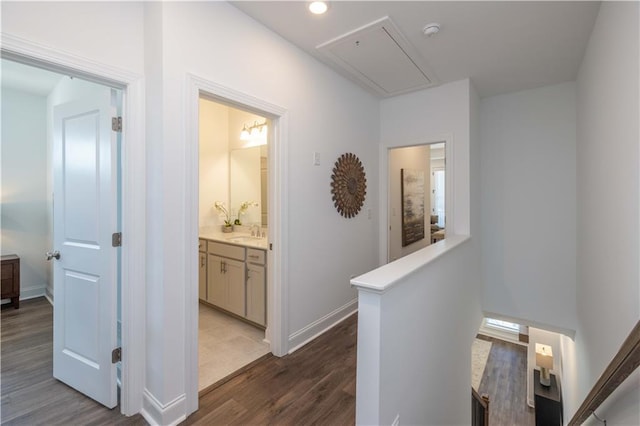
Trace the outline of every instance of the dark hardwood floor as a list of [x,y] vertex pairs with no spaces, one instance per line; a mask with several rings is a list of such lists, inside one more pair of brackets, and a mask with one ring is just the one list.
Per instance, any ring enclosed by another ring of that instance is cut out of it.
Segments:
[[[200,397],[200,409],[184,421],[182,425],[218,425],[222,424],[255,425],[271,424],[288,425],[352,425],[355,421],[355,404],[357,316],[356,314],[294,353],[282,358],[270,356]],[[52,307],[44,298],[22,301],[19,309],[2,309],[0,326],[1,330],[1,407],[0,418],[3,425],[147,425],[140,415],[126,417],[121,415],[118,408],[110,410],[52,378]],[[514,344],[494,340],[479,390],[480,394],[487,393],[490,398],[490,426],[511,425],[534,425],[534,412],[526,404],[526,348]]]
[[353,315],[326,333],[292,354],[282,358],[270,357],[206,394],[200,396],[200,409],[186,420],[182,425],[215,425],[222,424],[255,425],[273,424],[284,425],[351,425],[355,423],[355,402],[357,315]]
[[523,346],[493,338],[479,335],[478,338],[491,341],[492,345],[483,376],[478,391],[480,395],[489,394],[489,426],[533,426],[535,422],[534,410],[527,405],[526,394],[526,383],[527,349]]
[[52,373],[53,319],[53,308],[44,297],[30,300],[21,301],[19,309],[3,308],[0,319],[1,343],[0,357],[1,405],[0,418],[3,425],[86,425],[90,424],[129,425],[147,425],[146,421],[139,415],[128,417],[121,415],[119,407],[110,410],[53,378]]

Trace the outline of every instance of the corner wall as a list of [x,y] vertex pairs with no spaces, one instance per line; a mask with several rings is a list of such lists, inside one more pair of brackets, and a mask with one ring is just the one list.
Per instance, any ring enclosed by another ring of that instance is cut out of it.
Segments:
[[[639,26],[640,2],[602,2],[578,76],[577,169],[577,307],[579,324],[575,340],[576,386],[565,389],[569,396],[565,409],[572,415],[615,354],[626,337],[640,317],[640,247],[640,197],[639,64]],[[640,424],[640,383],[637,371],[596,412],[610,424]]]
[[[453,176],[447,176],[454,184],[455,215],[447,221],[460,235],[448,235],[446,239],[354,279],[353,284],[359,287],[359,312],[356,408],[356,424],[469,424],[471,420],[469,405],[471,382],[469,362],[472,343],[482,319],[480,304],[480,271],[479,192],[480,158],[475,155],[479,150],[478,109],[480,100],[468,79],[419,92],[384,100],[381,104],[381,148],[384,153],[387,147],[409,145],[429,141],[432,135],[445,135],[454,143]],[[381,222],[381,242],[386,234],[386,222]],[[386,210],[384,203],[379,209]]]
[[[282,147],[285,153],[286,212],[288,232],[286,240],[272,242],[283,248],[288,300],[283,300],[288,311],[287,335],[288,349],[295,348],[355,309],[356,291],[350,286],[349,277],[371,269],[377,265],[377,217],[366,213],[377,205],[378,137],[377,124],[379,115],[377,99],[329,69],[227,3],[219,2],[167,2],[147,5],[150,21],[146,34],[148,45],[157,42],[145,76],[160,96],[152,105],[152,118],[160,121],[161,135],[148,143],[149,187],[162,191],[150,193],[148,208],[158,214],[149,220],[149,245],[156,248],[149,253],[150,269],[147,296],[147,384],[145,408],[150,417],[164,423],[179,419],[177,413],[190,413],[197,403],[197,393],[182,407],[191,390],[185,381],[191,365],[184,350],[187,319],[197,301],[186,300],[185,276],[197,276],[197,250],[185,246],[189,231],[187,224],[194,212],[186,211],[186,185],[191,171],[186,169],[185,128],[188,74],[281,107],[287,111],[287,146]],[[344,152],[352,152],[360,158],[367,174],[367,198],[360,214],[352,219],[343,218],[335,210],[330,194],[330,178],[335,160]],[[313,166],[313,152],[320,152],[321,165]],[[193,262],[187,255],[193,249]],[[251,51],[251,55],[237,54]]]
[[48,212],[50,200],[47,190],[47,98],[3,87],[1,93],[2,98],[1,173],[2,190],[1,217],[1,254],[17,254],[20,258],[20,299],[43,296],[50,278],[44,254],[51,249],[51,230],[48,220]]
[[480,123],[482,148],[479,154],[482,162],[482,198],[483,280],[484,284],[483,307],[486,312],[508,317],[526,324],[570,334],[576,329],[576,224],[576,83],[570,82],[551,86],[485,98],[480,101]]

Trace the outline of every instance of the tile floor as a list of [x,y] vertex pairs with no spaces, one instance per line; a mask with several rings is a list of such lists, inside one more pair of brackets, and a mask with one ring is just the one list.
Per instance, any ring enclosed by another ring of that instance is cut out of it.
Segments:
[[269,352],[269,345],[263,341],[264,337],[264,331],[234,318],[203,304],[199,304],[199,384],[198,389],[199,391],[209,386],[233,372]]

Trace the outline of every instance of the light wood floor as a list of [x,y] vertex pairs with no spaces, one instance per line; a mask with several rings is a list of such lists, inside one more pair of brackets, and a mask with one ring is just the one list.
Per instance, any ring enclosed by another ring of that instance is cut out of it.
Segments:
[[[355,423],[355,399],[357,319],[356,314],[293,354],[280,358],[269,356],[216,388],[200,397],[200,409],[185,421],[183,425],[260,424],[298,425],[303,424],[334,425],[350,425]],[[1,330],[1,417],[3,425],[146,425],[145,420],[139,415],[128,417],[120,415],[119,408],[109,410],[52,378],[52,308],[45,298],[22,301],[19,309],[2,309],[0,326]],[[511,425],[534,425],[534,413],[526,404],[526,350],[518,345],[492,340],[493,344],[479,391],[490,395],[490,426]]]

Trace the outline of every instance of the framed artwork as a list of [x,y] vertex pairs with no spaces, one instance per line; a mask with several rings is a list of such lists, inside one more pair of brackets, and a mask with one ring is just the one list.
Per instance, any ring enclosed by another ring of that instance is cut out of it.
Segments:
[[425,238],[425,183],[423,170],[401,169],[402,230],[402,247],[406,246]]

